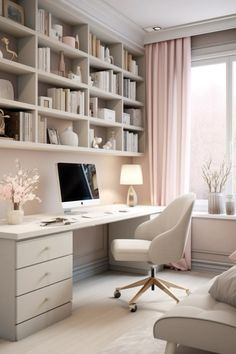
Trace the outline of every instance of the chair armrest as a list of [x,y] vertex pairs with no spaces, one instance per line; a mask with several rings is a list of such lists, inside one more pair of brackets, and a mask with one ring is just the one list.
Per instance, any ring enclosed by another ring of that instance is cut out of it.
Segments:
[[165,225],[163,222],[162,214],[160,214],[152,219],[144,222],[137,227],[135,231],[135,235],[134,237],[138,239],[153,240],[153,238],[162,233],[165,231]]

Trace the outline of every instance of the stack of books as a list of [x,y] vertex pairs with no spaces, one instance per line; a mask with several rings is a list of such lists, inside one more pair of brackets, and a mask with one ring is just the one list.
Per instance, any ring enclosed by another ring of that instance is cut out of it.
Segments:
[[52,108],[55,109],[73,113],[84,115],[85,113],[85,108],[84,110],[85,105],[84,100],[85,100],[85,96],[83,91],[73,91],[68,88],[65,89],[61,88],[48,88],[47,91],[47,96],[52,98]]
[[95,34],[91,33],[89,33],[89,52],[91,55],[96,57],[102,60],[105,60],[106,57],[110,57],[110,48],[102,44],[100,39],[97,38]]
[[50,72],[50,48],[48,47],[44,48],[38,48],[38,69],[46,72]]
[[142,113],[141,109],[130,108],[126,108],[125,111],[127,113],[130,115],[130,124],[136,126],[141,127],[143,126],[142,117]]
[[37,16],[37,31],[48,36],[51,36],[52,20],[52,14],[43,9],[38,9]]
[[123,49],[123,68],[128,71],[136,75],[138,75],[138,66],[136,62],[136,60],[134,60],[132,54],[131,54],[125,49]]
[[134,152],[138,152],[138,134],[125,130],[123,133],[124,151]]
[[136,100],[136,82],[134,81],[129,80],[131,79],[124,78],[123,81],[123,96],[133,100]]
[[116,75],[113,71],[114,70],[107,70],[105,71],[100,71],[91,73],[91,79],[93,80],[93,84],[94,86],[103,90],[109,92],[116,94],[120,93],[119,92],[119,85],[117,73]]

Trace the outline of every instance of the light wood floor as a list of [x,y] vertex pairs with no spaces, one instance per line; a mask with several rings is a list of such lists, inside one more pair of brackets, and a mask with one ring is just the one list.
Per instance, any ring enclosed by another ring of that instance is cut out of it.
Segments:
[[[115,287],[124,285],[143,277],[110,271],[105,273],[83,280],[74,285],[73,304],[73,312],[72,316],[18,342],[11,342],[0,340],[0,354],[95,354],[107,346],[110,342],[136,326],[154,323],[158,316],[166,311],[175,305],[175,301],[170,298],[159,290],[149,291],[142,297],[138,303],[138,311],[135,313],[130,313],[126,302],[131,298],[134,293],[134,289],[124,291],[120,299],[114,299],[113,294]],[[160,274],[162,278],[179,284],[188,287],[193,290],[206,282],[215,275],[209,273],[189,272],[165,271]],[[186,296],[184,292],[177,290],[175,292],[179,297]]]

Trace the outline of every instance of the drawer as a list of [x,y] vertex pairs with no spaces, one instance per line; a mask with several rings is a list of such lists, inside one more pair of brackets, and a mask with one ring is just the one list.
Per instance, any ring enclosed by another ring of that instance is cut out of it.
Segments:
[[58,321],[62,320],[71,315],[72,307],[72,306],[71,302],[66,304],[49,311],[46,313],[40,315],[22,323],[16,325],[16,337],[12,338],[12,340],[19,340],[27,336],[45,328],[50,325]]
[[42,263],[38,264],[28,267],[16,270],[16,295],[18,296],[38,289],[52,284],[72,277],[72,270],[73,266],[72,261],[72,255],[64,256],[65,257],[58,258]]
[[16,247],[16,269],[20,268],[52,259],[66,255],[72,254],[72,232],[66,232],[64,233],[56,234],[39,238],[17,242]]
[[63,281],[49,286],[35,291],[18,297],[16,299],[16,325],[24,321],[39,315],[59,306],[67,303],[72,300],[72,279],[68,279]]

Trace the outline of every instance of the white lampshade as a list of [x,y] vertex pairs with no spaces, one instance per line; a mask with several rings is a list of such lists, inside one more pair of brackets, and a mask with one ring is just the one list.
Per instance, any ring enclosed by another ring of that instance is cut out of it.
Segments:
[[141,165],[135,164],[124,164],[126,165],[122,165],[120,179],[120,184],[125,185],[139,185],[143,184],[143,178]]

